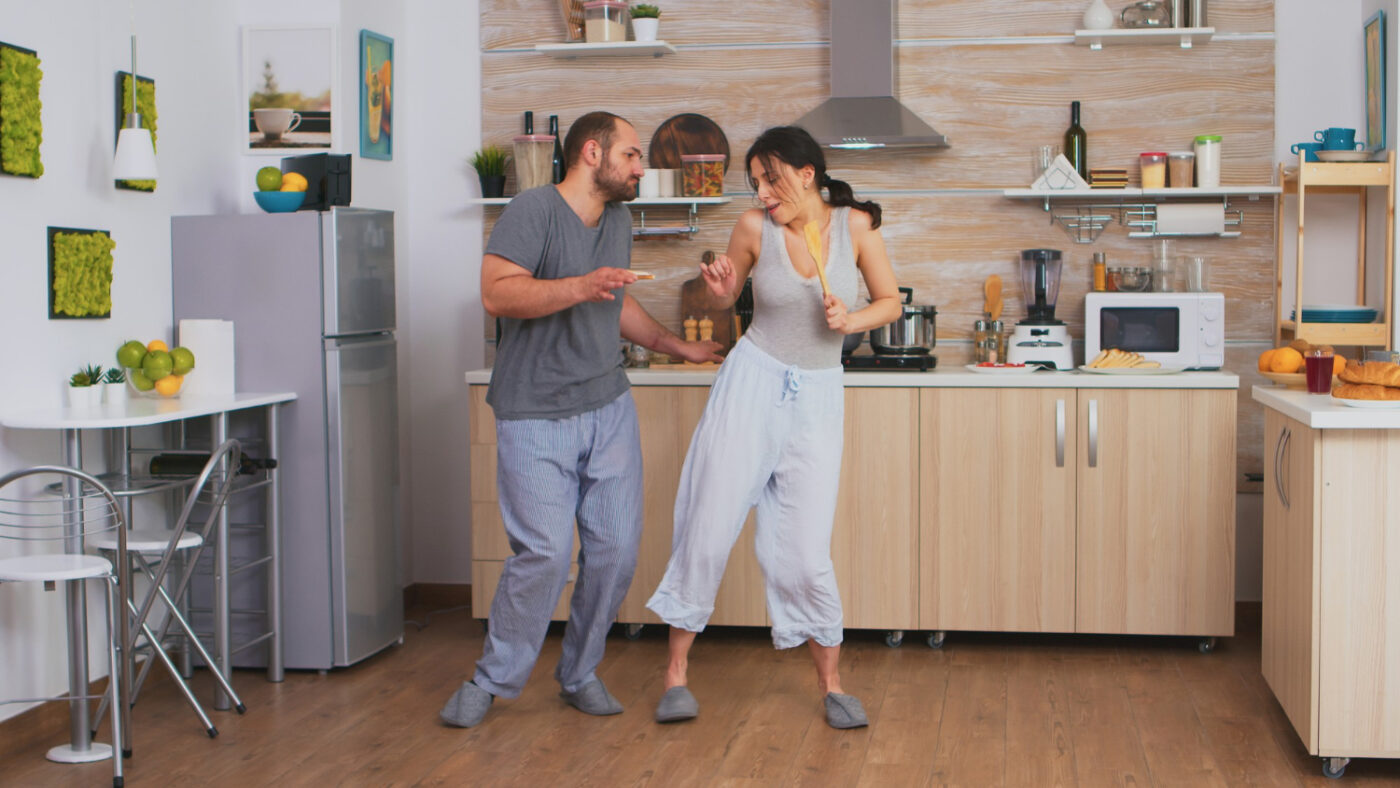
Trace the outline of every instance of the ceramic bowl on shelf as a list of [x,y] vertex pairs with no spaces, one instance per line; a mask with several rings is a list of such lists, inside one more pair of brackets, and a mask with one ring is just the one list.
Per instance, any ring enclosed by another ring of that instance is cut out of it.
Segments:
[[305,191],[255,191],[254,196],[257,203],[263,210],[270,213],[293,212],[300,208],[305,198]]

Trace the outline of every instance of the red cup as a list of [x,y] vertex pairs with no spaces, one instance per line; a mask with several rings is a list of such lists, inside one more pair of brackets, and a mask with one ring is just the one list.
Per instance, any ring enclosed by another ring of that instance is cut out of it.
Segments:
[[1305,356],[1306,385],[1309,392],[1313,394],[1330,394],[1334,367],[1333,354],[1325,354],[1319,351],[1314,351]]

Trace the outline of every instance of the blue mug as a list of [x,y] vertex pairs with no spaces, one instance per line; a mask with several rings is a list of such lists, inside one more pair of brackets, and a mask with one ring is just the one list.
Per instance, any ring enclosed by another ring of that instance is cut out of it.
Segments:
[[1319,161],[1316,154],[1318,150],[1322,149],[1324,143],[1318,142],[1303,142],[1293,144],[1290,149],[1293,154],[1304,153],[1304,161],[1309,162],[1315,162]]
[[1353,151],[1364,147],[1364,143],[1355,143],[1355,129],[1334,127],[1315,132],[1314,139],[1323,144],[1322,150],[1342,150]]

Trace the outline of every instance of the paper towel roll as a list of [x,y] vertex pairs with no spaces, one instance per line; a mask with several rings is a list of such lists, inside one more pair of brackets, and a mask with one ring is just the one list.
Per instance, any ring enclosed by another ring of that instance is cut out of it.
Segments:
[[1223,232],[1225,219],[1223,201],[1214,203],[1185,203],[1157,204],[1156,209],[1157,233],[1162,234],[1193,235],[1211,235]]
[[212,319],[185,319],[179,321],[178,330],[179,344],[189,348],[195,355],[195,369],[186,377],[181,389],[181,398],[203,398],[218,399],[231,398],[235,392],[234,341],[234,325],[232,321]]

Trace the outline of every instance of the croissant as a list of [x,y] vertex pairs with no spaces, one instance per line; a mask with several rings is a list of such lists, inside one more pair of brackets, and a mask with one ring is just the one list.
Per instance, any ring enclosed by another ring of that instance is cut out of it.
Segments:
[[1369,362],[1359,362],[1355,360],[1349,360],[1339,376],[1344,382],[1358,384],[1370,384],[1394,387],[1400,387],[1400,366],[1394,363],[1373,361]]
[[1333,387],[1332,394],[1336,398],[1359,400],[1400,400],[1400,389],[1376,384],[1348,383],[1338,383]]

